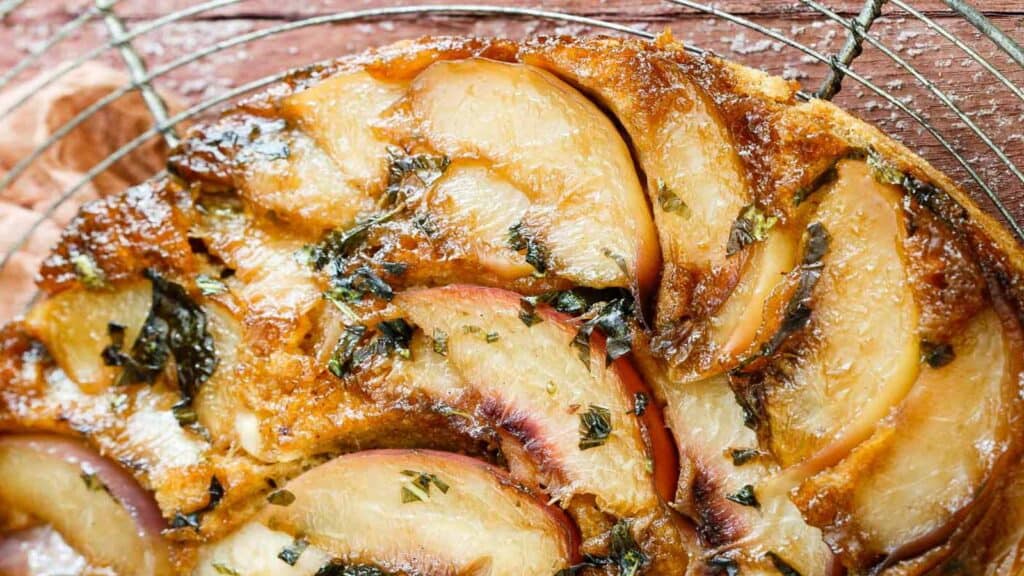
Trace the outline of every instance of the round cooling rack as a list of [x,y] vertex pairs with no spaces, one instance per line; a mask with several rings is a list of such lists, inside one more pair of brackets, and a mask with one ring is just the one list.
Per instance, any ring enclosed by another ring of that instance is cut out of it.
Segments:
[[[652,38],[667,28],[694,53],[710,52],[802,83],[801,98],[827,98],[879,126],[952,177],[1024,241],[1024,49],[1024,3],[1020,0],[979,0],[975,6],[961,0],[721,0],[710,5],[689,0],[558,0],[541,4],[407,4],[353,0],[292,1],[284,0],[101,0],[0,0],[0,35],[7,49],[0,57],[0,124],[15,127],[20,115],[32,114],[37,102],[76,74],[80,77],[99,63],[121,70],[124,79],[57,121],[48,118],[42,134],[20,134],[14,129],[2,136],[15,153],[0,155],[0,293],[6,299],[30,300],[31,295],[11,294],[4,281],[20,257],[39,257],[49,246],[38,246],[41,228],[63,225],[86,196],[96,193],[92,184],[114,170],[129,182],[144,178],[135,155],[147,147],[160,153],[177,143],[189,123],[281,78],[291,69],[399,40],[431,34],[490,35],[518,38],[546,34],[607,34]],[[37,181],[34,172],[68,140],[77,138],[93,149],[88,161],[79,161],[73,178],[46,180],[29,207],[23,189]],[[95,119],[131,99],[148,114],[119,142],[97,141]],[[4,207],[26,210],[30,217],[5,225]],[[32,145],[9,145],[22,136]]]

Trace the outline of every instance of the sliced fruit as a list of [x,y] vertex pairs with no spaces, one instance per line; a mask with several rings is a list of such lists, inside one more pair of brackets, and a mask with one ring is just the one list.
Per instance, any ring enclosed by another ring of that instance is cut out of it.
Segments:
[[247,343],[262,353],[300,342],[308,328],[307,313],[323,299],[313,269],[296,257],[307,243],[278,229],[262,226],[240,212],[228,207],[207,208],[193,234],[205,241],[210,252],[235,271],[236,282],[230,279],[226,282],[243,306],[239,314],[247,330]]
[[[738,255],[728,256],[727,249],[731,228],[743,208],[753,202],[745,167],[714,101],[676,62],[625,51],[610,60],[600,51],[547,45],[526,50],[523,59],[556,71],[610,110],[628,134],[640,166],[647,179],[647,191],[653,211],[664,261],[656,315],[661,323],[673,322],[694,311],[692,299],[696,281],[718,282],[719,271],[733,267]],[[720,282],[726,290],[733,288],[730,281]],[[646,72],[636,75],[638,67]]]
[[991,308],[977,315],[953,342],[954,359],[940,368],[923,367],[919,379],[897,413],[838,465],[805,481],[794,499],[811,522],[821,527],[848,567],[868,571],[880,563],[891,564],[941,544],[959,523],[987,483],[991,482],[997,465],[1014,440],[1019,387],[1019,362],[1012,359],[1023,354],[1019,346],[1003,333],[998,315]]
[[589,287],[627,287],[637,283],[643,293],[653,284],[660,255],[643,190],[635,172],[629,149],[610,120],[592,102],[550,73],[530,66],[474,58],[433,63],[415,79],[407,96],[395,106],[390,128],[399,140],[418,138],[452,159],[476,159],[484,162],[529,198],[530,206],[521,220],[522,230],[546,248],[546,259],[554,274]]
[[741,273],[740,280],[727,299],[711,318],[709,325],[717,354],[716,358],[720,366],[731,367],[742,353],[750,348],[762,324],[764,307],[773,291],[796,264],[797,250],[797,235],[788,230],[778,229],[769,233],[765,241],[750,248],[751,253]]
[[458,244],[471,247],[469,251],[483,267],[508,280],[530,275],[535,269],[526,260],[525,256],[512,249],[509,242],[510,230],[521,221],[530,209],[530,200],[522,191],[493,171],[477,163],[456,162],[451,166],[429,194],[427,202],[432,214],[437,214],[444,219],[445,228],[458,235]]
[[55,528],[68,543],[94,564],[111,567],[120,573],[170,574],[166,548],[160,534],[164,523],[156,504],[125,471],[73,440],[41,436],[2,436],[0,442],[0,501],[5,506],[19,509]]
[[[887,412],[904,398],[917,375],[919,358],[916,305],[903,264],[901,248],[905,231],[900,218],[900,190],[876,181],[864,162],[847,160],[838,163],[836,183],[818,192],[822,200],[812,219],[829,234],[828,249],[819,265],[804,265],[796,273],[801,279],[820,274],[807,299],[796,290],[801,302],[781,302],[787,313],[776,310],[772,317],[783,318],[778,336],[770,341],[784,346],[783,353],[773,353],[765,362],[757,364],[753,377],[735,384],[757,420],[759,435],[784,467],[802,465],[789,473],[796,481],[839,460],[867,437]],[[797,321],[804,306],[810,306],[809,322]]]
[[120,368],[105,366],[101,353],[111,342],[108,332],[108,323],[115,323],[125,327],[125,342],[134,342],[151,306],[151,287],[149,281],[140,281],[118,287],[115,291],[95,291],[83,289],[66,290],[34,307],[26,319],[26,325],[31,333],[45,344],[61,368],[84,390],[95,393],[109,385]]
[[[654,509],[658,501],[639,419],[633,413],[635,391],[626,386],[631,375],[635,386],[642,386],[622,358],[606,366],[604,343],[593,337],[583,359],[573,343],[577,328],[568,318],[543,305],[537,307],[528,327],[518,294],[497,289],[456,285],[433,289],[408,291],[397,295],[393,304],[436,345],[443,338],[445,347],[414,349],[411,361],[396,361],[390,375],[378,386],[378,393],[406,396],[417,390],[445,405],[476,414],[515,436],[540,466],[554,498],[564,499],[575,494],[593,494],[601,508],[619,517],[630,517]],[[660,454],[652,454],[654,468],[674,465]],[[645,431],[652,436],[665,435],[664,427],[652,426]],[[671,453],[668,439],[660,439],[654,446]],[[671,488],[673,474],[669,474],[663,487]],[[650,406],[652,417],[658,408]]]
[[346,564],[371,564],[389,571],[417,574],[488,574],[495,576],[554,574],[574,561],[576,543],[573,528],[563,513],[516,486],[504,471],[468,457],[435,451],[380,450],[348,454],[308,471],[284,486],[295,499],[288,505],[268,504],[255,522],[271,529],[249,527],[202,554],[203,559],[231,558],[244,559],[246,567],[259,574],[280,564],[278,544],[291,542],[279,534],[302,535],[318,557],[321,551]]
[[[262,211],[271,212],[281,219],[317,229],[351,226],[361,214],[372,211],[375,206],[373,190],[365,190],[349,183],[330,157],[312,139],[299,132],[293,131],[279,135],[279,139],[262,146],[270,151],[265,153],[251,152],[251,160],[244,163],[242,194]],[[260,150],[258,143],[250,148]]]
[[33,576],[52,573],[61,574],[81,574],[90,569],[97,571],[95,566],[89,566],[88,561],[66,543],[58,532],[49,526],[39,526],[0,536],[0,574],[7,576]]
[[[682,456],[685,482],[681,482],[677,500],[678,508],[694,520],[709,557],[729,558],[737,563],[742,573],[773,573],[772,565],[765,560],[765,554],[770,551],[784,557],[789,565],[801,574],[828,574],[835,562],[818,529],[807,524],[785,494],[760,494],[757,486],[778,471],[770,456],[760,451],[755,433],[744,425],[744,416],[725,375],[679,384],[669,384],[655,373],[653,381],[666,399],[665,413]],[[740,504],[747,485],[752,488],[758,506]]]
[[281,104],[281,112],[288,119],[294,122],[320,146],[334,161],[349,187],[342,187],[338,193],[346,193],[353,188],[365,192],[375,192],[382,188],[387,176],[387,143],[377,137],[372,127],[378,116],[402,95],[406,87],[404,83],[379,81],[363,70],[337,74],[283,100]]
[[306,546],[291,565],[280,558],[281,553],[287,549],[294,549],[296,538],[286,533],[272,530],[258,522],[250,522],[232,534],[223,539],[214,546],[204,548],[200,553],[196,568],[191,572],[196,576],[223,576],[228,573],[249,576],[311,576],[332,559],[329,555],[315,546]]

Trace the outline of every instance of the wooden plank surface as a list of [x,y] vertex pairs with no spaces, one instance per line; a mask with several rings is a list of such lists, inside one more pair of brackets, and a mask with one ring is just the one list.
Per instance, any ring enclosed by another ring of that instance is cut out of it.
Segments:
[[[533,20],[459,17],[421,16],[309,27],[227,49],[164,74],[156,85],[184,106],[211,98],[245,82],[288,68],[401,39],[430,34],[470,34],[521,37],[537,34],[581,34],[593,32],[580,26]],[[1024,104],[963,52],[916,20],[889,4],[871,32],[959,105],[1018,165],[1024,165]],[[799,81],[813,91],[828,72],[827,66],[798,50],[737,25],[666,2],[639,0],[555,0],[543,2],[543,8],[604,19],[650,31],[670,28],[676,37],[746,64]],[[135,39],[134,44],[152,69],[216,43],[318,15],[404,3],[393,0],[251,0],[187,18]],[[992,151],[932,93],[875,47],[868,46],[854,65],[857,71],[927,119],[998,193],[1024,224],[1024,188]],[[835,101],[900,139],[964,185],[984,207],[991,209],[963,167],[927,130],[876,93],[848,78]],[[843,28],[796,0],[718,0],[714,5],[777,31],[827,56],[839,50],[847,34]],[[88,0],[29,0],[0,24],[0,43],[10,48],[0,53],[0,69],[7,69],[93,3]],[[986,57],[1017,86],[1024,86],[1024,71],[938,0],[909,1]],[[93,22],[48,52],[38,65],[18,77],[24,81],[108,40],[102,22]],[[197,4],[196,0],[121,0],[113,7],[130,28],[167,13]],[[1024,44],[1024,0],[977,0],[978,7],[1013,38]],[[856,13],[862,2],[855,0],[823,0],[825,4],[847,17]],[[124,67],[117,53],[109,50],[99,59],[113,66]],[[541,7],[542,4],[491,0],[490,4]]]

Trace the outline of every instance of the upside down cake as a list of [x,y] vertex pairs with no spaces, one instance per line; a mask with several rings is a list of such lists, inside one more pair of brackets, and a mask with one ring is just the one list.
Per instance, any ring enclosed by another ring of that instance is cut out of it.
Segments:
[[1020,574],[1024,566],[1024,477],[1021,473],[1024,257],[1016,241],[943,176],[900,145],[825,101],[798,101],[796,84],[710,56],[695,57],[664,35],[655,42],[554,38],[525,41],[437,38],[406,42],[304,70],[193,130],[153,180],[82,207],[38,273],[43,299],[0,334],[0,572],[12,574],[385,575],[653,575]]

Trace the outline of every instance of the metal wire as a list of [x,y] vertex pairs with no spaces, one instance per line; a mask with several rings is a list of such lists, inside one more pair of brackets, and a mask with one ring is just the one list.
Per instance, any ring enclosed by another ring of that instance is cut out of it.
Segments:
[[[923,128],[958,161],[993,204],[1019,239],[1024,240],[1024,231],[997,194],[962,155],[935,127],[916,111],[912,109],[888,91],[883,89],[834,58],[826,56],[813,49],[778,32],[740,16],[725,12],[713,7],[686,0],[666,0],[672,3],[682,5],[714,15],[769,37],[799,50],[815,59],[838,69],[843,73],[878,95],[909,116]],[[960,111],[954,111],[960,119],[969,121],[968,117]]]
[[[479,5],[412,6],[368,9],[317,16],[269,27],[212,44],[147,72],[146,63],[130,44],[133,39],[183,19],[237,3],[243,0],[212,0],[144,22],[126,31],[114,11],[113,0],[84,12],[66,24],[17,65],[0,76],[0,89],[39,60],[44,53],[101,13],[106,16],[110,40],[36,78],[27,93],[0,112],[0,121],[28,102],[35,93],[108,50],[120,50],[133,79],[105,96],[53,131],[50,136],[0,178],[0,194],[33,164],[43,153],[100,110],[132,91],[140,91],[154,120],[153,126],[89,169],[79,181],[59,195],[5,253],[0,263],[0,272],[42,224],[95,177],[160,133],[174,143],[173,129],[178,124],[258,88],[277,82],[287,74],[280,73],[256,80],[195,105],[169,118],[162,100],[151,87],[152,81],[178,68],[227,49],[286,32],[317,25],[416,15],[457,15],[525,18],[571,23],[653,39],[653,34],[614,22],[540,9]],[[942,90],[867,31],[886,0],[868,0],[857,19],[848,21],[815,0],[800,0],[806,5],[849,30],[847,42],[838,55],[825,55],[781,33],[747,19],[691,0],[666,0],[672,3],[712,15],[759,33],[791,47],[830,67],[831,72],[820,95],[831,97],[846,76],[869,89],[917,122],[964,167],[1018,236],[1024,240],[1024,232],[991,187],[941,133],[917,111],[851,68],[864,40],[884,53],[929,90],[989,147],[1018,179],[1024,182],[1024,174],[997,144],[970,119]],[[1024,102],[1024,91],[961,40],[902,0],[890,0],[892,4],[918,19],[967,54]],[[962,14],[1013,58],[1016,45],[975,10],[973,15],[957,0],[944,0]],[[23,0],[0,2],[0,18],[21,6]],[[687,45],[689,52],[704,53],[701,48]]]

